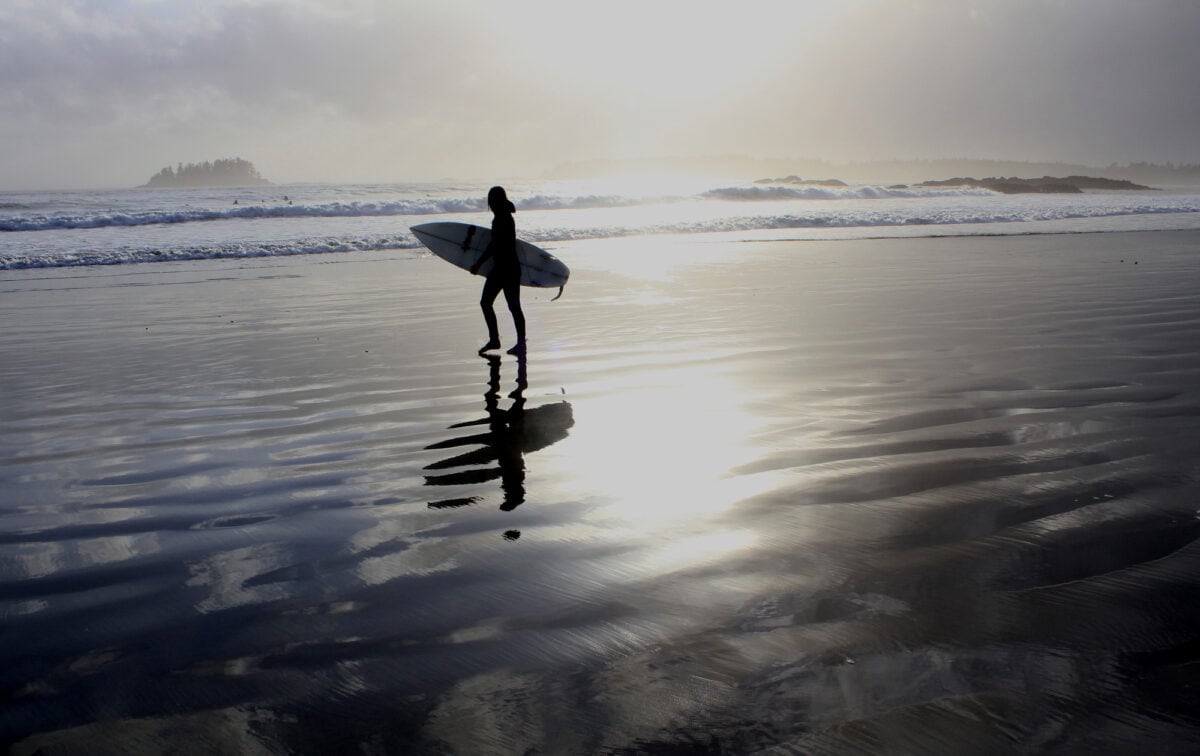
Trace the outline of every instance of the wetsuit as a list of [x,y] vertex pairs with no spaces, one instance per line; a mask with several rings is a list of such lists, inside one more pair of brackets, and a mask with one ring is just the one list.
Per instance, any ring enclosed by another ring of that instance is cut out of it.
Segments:
[[500,291],[504,291],[507,305],[514,319],[519,343],[523,343],[525,335],[524,318],[520,303],[520,264],[516,254],[515,222],[511,213],[499,212],[493,216],[491,241],[480,259],[480,263],[491,257],[494,261],[493,267],[486,279],[480,301],[491,341],[498,341],[497,323],[493,308],[493,304]]

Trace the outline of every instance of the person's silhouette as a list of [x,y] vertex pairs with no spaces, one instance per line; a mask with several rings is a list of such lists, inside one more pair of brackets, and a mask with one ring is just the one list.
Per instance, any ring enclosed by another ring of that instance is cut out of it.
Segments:
[[[519,355],[517,361],[516,387],[507,397],[513,401],[508,409],[501,409],[501,357],[489,354],[487,389],[483,396],[486,416],[449,426],[451,430],[468,429],[484,431],[458,436],[431,444],[426,449],[444,449],[475,448],[426,465],[424,470],[440,472],[424,477],[428,486],[476,486],[499,479],[503,496],[500,510],[511,511],[526,501],[524,455],[544,448],[566,437],[574,423],[571,405],[565,399],[526,410],[525,392],[528,386],[526,357]],[[440,509],[470,505],[480,501],[479,495],[429,502],[428,507]]]
[[[426,485],[451,485],[476,484],[500,478],[504,501],[500,508],[507,512],[525,502],[524,426],[525,404],[524,391],[527,386],[525,358],[520,355],[518,365],[517,388],[508,395],[514,401],[508,410],[500,408],[501,358],[495,355],[485,355],[489,365],[489,378],[484,398],[486,417],[452,425],[451,429],[486,426],[486,433],[463,436],[432,444],[426,449],[438,449],[474,445],[480,448],[425,466],[427,470],[461,469],[457,472],[426,476]],[[431,503],[438,508],[468,504],[474,500],[463,499]],[[491,464],[495,466],[478,467]]]
[[[499,509],[509,511],[524,503],[526,494],[524,483],[526,472],[524,459],[525,443],[525,414],[526,362],[524,356],[519,354],[517,388],[508,395],[514,401],[506,413],[497,407],[495,411],[489,409],[490,427],[496,440],[497,461],[501,474],[501,486],[504,496],[504,502]],[[498,382],[498,358],[495,364]]]
[[506,301],[513,318],[518,342],[507,352],[511,354],[524,354],[526,347],[525,320],[520,301],[520,285],[521,269],[516,250],[516,236],[514,219],[515,207],[508,199],[502,186],[493,186],[488,193],[488,204],[493,213],[492,230],[490,242],[470,272],[477,275],[483,263],[489,259],[493,260],[493,266],[484,283],[480,302],[488,332],[488,342],[478,351],[482,353],[501,347],[493,304],[500,291],[504,292]]

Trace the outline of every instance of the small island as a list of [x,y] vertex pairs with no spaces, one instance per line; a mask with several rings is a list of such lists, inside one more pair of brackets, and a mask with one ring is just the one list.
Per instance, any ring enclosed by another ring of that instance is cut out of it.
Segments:
[[179,164],[175,169],[168,165],[155,175],[143,186],[147,188],[186,187],[251,186],[271,185],[271,182],[261,176],[251,162],[238,158],[232,158],[200,163]]

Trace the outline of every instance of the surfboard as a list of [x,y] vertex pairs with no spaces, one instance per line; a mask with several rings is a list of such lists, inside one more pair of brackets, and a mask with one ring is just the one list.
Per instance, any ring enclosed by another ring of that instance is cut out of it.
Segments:
[[[433,222],[412,226],[410,230],[432,252],[443,259],[468,271],[480,257],[490,241],[491,232],[488,228],[457,222]],[[569,277],[569,269],[563,262],[544,250],[518,238],[516,245],[516,253],[521,265],[521,284],[525,286],[548,288],[559,287],[559,293],[554,299],[559,297]],[[480,267],[479,274],[486,276],[494,265],[490,258]]]

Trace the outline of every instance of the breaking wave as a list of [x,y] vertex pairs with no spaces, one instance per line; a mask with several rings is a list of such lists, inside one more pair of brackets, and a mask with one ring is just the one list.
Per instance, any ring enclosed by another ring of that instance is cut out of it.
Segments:
[[419,243],[410,235],[400,236],[348,238],[327,238],[275,243],[232,243],[190,246],[177,248],[135,247],[120,249],[79,251],[67,253],[39,254],[18,257],[0,258],[0,270],[14,270],[113,265],[215,259],[242,259],[378,251],[420,247]]

